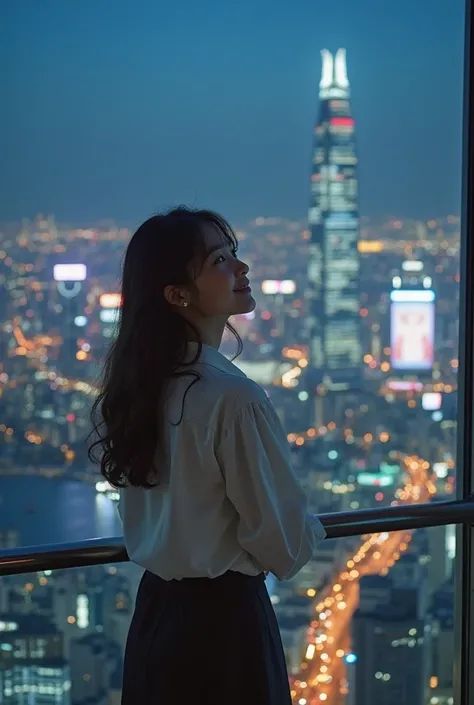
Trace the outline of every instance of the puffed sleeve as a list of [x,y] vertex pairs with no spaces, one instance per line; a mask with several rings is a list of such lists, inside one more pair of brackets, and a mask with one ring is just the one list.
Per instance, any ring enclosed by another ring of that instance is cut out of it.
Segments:
[[271,572],[280,580],[294,577],[312,557],[316,546],[327,534],[318,518],[308,513],[306,497],[292,467],[288,443],[280,421],[270,400],[248,403],[242,408],[227,431],[216,452],[225,479],[227,496],[234,506],[239,516],[238,539],[241,547],[254,557],[264,569]]

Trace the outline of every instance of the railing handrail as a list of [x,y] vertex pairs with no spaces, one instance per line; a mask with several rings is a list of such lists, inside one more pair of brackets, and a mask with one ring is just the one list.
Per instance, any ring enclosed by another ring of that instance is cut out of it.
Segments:
[[[378,533],[446,525],[451,524],[474,523],[474,498],[415,505],[403,505],[318,515],[326,530],[328,539],[356,536],[371,533]],[[0,550],[0,576],[122,562],[129,560],[124,544],[123,537],[110,537],[106,538],[96,538],[75,542],[23,547]]]

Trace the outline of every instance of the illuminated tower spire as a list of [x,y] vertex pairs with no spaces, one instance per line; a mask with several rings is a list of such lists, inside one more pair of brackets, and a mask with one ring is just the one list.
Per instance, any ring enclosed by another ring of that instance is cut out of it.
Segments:
[[320,99],[325,99],[329,97],[349,97],[349,83],[347,75],[346,58],[346,49],[339,49],[334,56],[326,49],[321,50],[322,64],[322,72],[320,84],[320,91],[319,95]]

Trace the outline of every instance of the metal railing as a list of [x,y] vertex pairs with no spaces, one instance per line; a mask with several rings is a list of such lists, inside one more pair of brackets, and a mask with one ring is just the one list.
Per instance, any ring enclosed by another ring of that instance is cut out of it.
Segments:
[[[372,533],[390,532],[400,530],[422,528],[452,524],[474,524],[474,498],[466,500],[456,500],[406,506],[394,506],[318,515],[326,530],[328,539],[356,536]],[[0,550],[0,576],[48,570],[53,570],[129,561],[122,537],[89,539],[85,541]]]

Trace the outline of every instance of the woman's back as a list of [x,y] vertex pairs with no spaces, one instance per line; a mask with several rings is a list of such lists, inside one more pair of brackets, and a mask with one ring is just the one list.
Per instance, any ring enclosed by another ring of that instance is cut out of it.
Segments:
[[[237,569],[254,575],[261,571],[251,558],[238,562],[242,551],[236,544],[238,516],[226,494],[225,479],[216,457],[220,442],[240,407],[251,398],[257,399],[262,390],[217,352],[204,345],[202,359],[192,367],[200,376],[191,387],[194,378],[191,374],[171,380],[168,393],[166,428],[163,437],[165,442],[157,452],[155,462],[160,484],[150,489],[130,487],[122,489],[119,510],[123,522],[126,546],[131,559],[166,580],[187,577],[214,577],[226,571],[237,561]],[[195,346],[190,344],[193,356]]]
[[[204,344],[199,360],[187,375],[173,379],[168,390],[166,432],[162,435],[166,442],[156,454],[156,468],[160,481],[153,489],[129,487],[122,490],[119,508],[124,527],[125,543],[131,559],[166,580],[199,577],[215,577],[229,570],[255,576],[265,568],[286,573],[291,562],[297,559],[296,546],[300,548],[302,527],[295,518],[283,537],[279,526],[284,502],[271,492],[283,492],[294,508],[295,489],[292,477],[282,476],[286,487],[266,487],[265,496],[255,497],[255,485],[269,458],[262,459],[261,443],[254,444],[256,413],[260,424],[259,437],[263,444],[262,429],[273,435],[272,444],[266,443],[266,456],[273,449],[274,457],[270,459],[274,476],[278,480],[278,465],[285,452],[276,415],[264,391],[217,351]],[[255,556],[259,553],[257,545],[270,556],[274,552],[263,544],[271,530],[276,555],[274,565],[261,565]],[[261,520],[262,502],[273,504],[271,512],[266,509],[267,520],[264,526]],[[247,549],[252,547],[252,554],[242,546],[240,533],[247,535]],[[237,509],[231,499],[245,503],[249,506]],[[288,546],[278,555],[279,544],[283,538]],[[189,356],[196,355],[196,344],[190,344]],[[191,386],[193,371],[200,375]],[[236,446],[236,435],[243,437]],[[304,497],[297,492],[297,497],[304,503]]]

